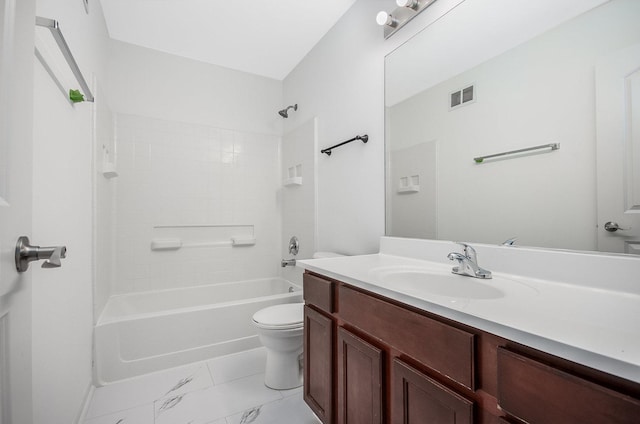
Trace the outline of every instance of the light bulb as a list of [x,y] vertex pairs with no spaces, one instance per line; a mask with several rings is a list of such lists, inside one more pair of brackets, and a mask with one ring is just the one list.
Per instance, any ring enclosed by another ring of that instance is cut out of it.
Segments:
[[378,25],[382,26],[386,25],[391,26],[395,26],[396,22],[391,15],[384,11],[380,11],[376,16],[376,21]]
[[396,4],[400,7],[406,7],[414,9],[417,9],[418,5],[418,0],[396,0]]

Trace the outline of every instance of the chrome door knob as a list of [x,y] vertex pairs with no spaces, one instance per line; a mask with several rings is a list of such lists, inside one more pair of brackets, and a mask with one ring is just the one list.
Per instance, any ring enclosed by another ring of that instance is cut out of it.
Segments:
[[609,232],[615,232],[619,230],[623,231],[624,230],[628,230],[628,228],[622,228],[615,222],[609,221],[604,224],[604,229]]
[[61,266],[61,258],[66,258],[66,252],[67,250],[65,246],[43,247],[30,245],[29,237],[23,236],[18,238],[15,250],[15,261],[17,272],[24,272],[28,269],[30,261],[45,260],[42,266],[44,268],[55,268]]

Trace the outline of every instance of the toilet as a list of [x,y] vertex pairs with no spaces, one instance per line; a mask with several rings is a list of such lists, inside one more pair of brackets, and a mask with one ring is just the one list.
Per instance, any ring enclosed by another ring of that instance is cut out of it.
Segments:
[[265,385],[273,389],[280,390],[296,388],[302,385],[302,375],[301,356],[303,349],[303,303],[274,305],[257,311],[253,316],[253,323],[256,328],[262,345],[266,348],[267,356],[265,375]]
[[[253,315],[252,320],[262,344],[266,348],[267,356],[265,375],[265,385],[273,389],[282,390],[295,388],[302,385],[303,372],[302,363],[304,319],[303,312],[304,303],[293,303],[289,304],[280,304],[264,308],[258,311]],[[332,252],[318,252],[313,254],[313,259],[343,256]]]

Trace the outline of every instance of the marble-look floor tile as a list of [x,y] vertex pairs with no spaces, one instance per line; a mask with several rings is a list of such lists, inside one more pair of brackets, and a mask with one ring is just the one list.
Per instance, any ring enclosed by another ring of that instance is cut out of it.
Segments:
[[88,419],[83,421],[83,424],[154,424],[154,413],[153,406],[150,402],[149,404],[111,414],[103,415],[99,417]]
[[91,418],[128,409],[145,404],[152,404],[155,400],[169,396],[182,394],[191,391],[207,388],[213,385],[207,366],[203,362],[143,376],[133,379],[104,386],[96,389],[88,409],[87,418]]
[[281,390],[279,391],[280,393],[283,397],[287,397],[299,395],[302,396],[303,391],[303,387],[301,385],[300,387],[292,389],[285,390]]
[[246,410],[233,416],[227,417],[228,424],[281,424],[285,423],[306,424],[320,424],[319,420],[311,411],[302,399],[302,394],[291,396],[286,398]]
[[207,361],[214,383],[219,384],[231,381],[240,378],[265,372],[266,358],[266,349],[262,347],[234,354],[212,359]]
[[220,384],[207,389],[168,397],[158,400],[154,404],[155,424],[172,424],[185,422],[195,424],[203,424],[242,412],[249,408],[282,399],[281,394],[277,391],[269,389],[262,384],[264,374],[257,374],[252,376],[234,380],[228,383]]

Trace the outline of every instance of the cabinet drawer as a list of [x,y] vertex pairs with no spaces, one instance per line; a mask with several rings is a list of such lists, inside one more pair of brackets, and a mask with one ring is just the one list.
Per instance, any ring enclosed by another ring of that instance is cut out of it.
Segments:
[[475,346],[474,335],[414,312],[410,311],[344,286],[339,286],[338,307],[339,316],[346,322],[370,334],[375,334],[377,338],[439,373],[472,390],[475,388],[474,362],[475,354]]
[[581,378],[503,348],[498,348],[498,403],[503,410],[513,416],[533,424],[540,423],[555,423],[572,424],[597,423],[601,424],[612,423],[626,424],[637,423],[640,416],[640,401]]
[[334,282],[306,273],[303,276],[303,295],[306,304],[311,304],[328,313],[332,313],[334,310],[334,298],[333,294],[334,286]]

